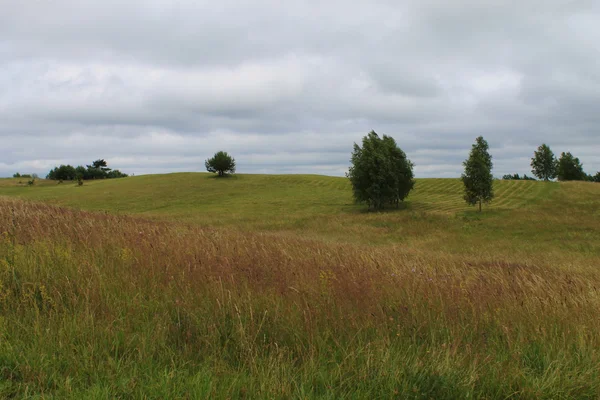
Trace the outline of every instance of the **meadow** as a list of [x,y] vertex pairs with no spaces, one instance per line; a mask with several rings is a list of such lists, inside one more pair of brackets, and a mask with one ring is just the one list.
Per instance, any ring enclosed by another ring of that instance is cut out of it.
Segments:
[[459,179],[420,179],[403,207],[375,213],[353,204],[348,179],[305,175],[242,175],[218,180],[207,174],[186,173],[86,182],[83,186],[39,180],[32,188],[16,179],[0,179],[0,398],[374,398],[501,398],[596,399],[600,397],[600,187],[596,183],[509,181],[495,181],[496,200],[480,214],[463,203]]

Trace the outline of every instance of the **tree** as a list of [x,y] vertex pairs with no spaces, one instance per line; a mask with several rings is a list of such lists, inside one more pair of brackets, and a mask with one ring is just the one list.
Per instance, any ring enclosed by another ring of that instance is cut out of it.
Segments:
[[123,173],[117,169],[116,169],[109,171],[107,174],[107,178],[112,179],[117,178],[121,178],[128,177],[128,174]]
[[600,183],[600,171],[598,171],[594,176],[593,175],[591,180],[594,182]]
[[102,179],[107,178],[107,174],[111,169],[107,167],[107,162],[103,159],[98,159],[93,162],[92,165],[86,165],[87,169],[87,179]]
[[215,153],[213,157],[205,161],[205,166],[208,172],[214,173],[218,173],[218,176],[222,177],[229,173],[234,174],[236,168],[235,159],[228,154],[228,152],[220,151]]
[[69,165],[61,165],[53,169],[47,174],[46,179],[55,180],[72,180],[76,179],[77,173],[76,175],[76,170],[73,166]]
[[586,174],[584,173],[582,165],[577,157],[575,157],[569,152],[563,152],[560,157],[558,161],[557,168],[557,176],[560,181],[582,180],[586,180]]
[[493,177],[491,171],[493,167],[492,158],[488,151],[490,147],[481,135],[472,146],[469,158],[463,162],[465,169],[462,178],[465,192],[464,197],[465,201],[470,205],[479,204],[479,211],[481,212],[482,206],[482,202],[488,203],[494,198],[493,185]]
[[107,172],[111,170],[111,169],[107,167],[107,162],[103,159],[98,159],[93,162],[91,166],[89,165],[86,167],[90,168],[99,169],[102,171]]
[[531,160],[532,173],[537,177],[546,181],[556,178],[557,162],[553,152],[551,151],[550,147],[545,144],[543,144],[534,152],[534,156]]
[[79,166],[75,168],[76,174],[77,179],[80,180],[88,179],[88,173],[86,168],[80,165]]
[[351,182],[354,198],[357,203],[367,203],[368,207],[379,210],[384,208],[386,204],[393,204],[398,207],[399,203],[405,199],[414,186],[413,164],[398,146],[393,138],[385,135],[381,139],[376,132],[372,131],[362,139],[362,148],[355,143],[351,159],[352,164],[347,175]]

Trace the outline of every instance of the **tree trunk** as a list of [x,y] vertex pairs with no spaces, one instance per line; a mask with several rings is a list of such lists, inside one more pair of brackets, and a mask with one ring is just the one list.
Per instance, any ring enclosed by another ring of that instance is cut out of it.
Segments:
[[479,212],[483,211],[482,210],[482,201],[483,200],[479,199]]

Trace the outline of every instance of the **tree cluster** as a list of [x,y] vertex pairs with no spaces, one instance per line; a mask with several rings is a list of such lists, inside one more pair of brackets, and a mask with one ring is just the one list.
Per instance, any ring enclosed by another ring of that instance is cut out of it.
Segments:
[[408,195],[414,186],[413,164],[398,146],[393,138],[385,135],[380,138],[376,132],[372,131],[362,139],[362,147],[355,143],[351,159],[352,164],[347,175],[351,183],[355,201],[359,203],[365,203],[370,207],[380,211],[387,205],[393,205],[397,207]]
[[600,171],[594,176],[584,173],[583,166],[578,158],[574,156],[569,152],[562,152],[558,160],[554,155],[550,148],[546,144],[542,144],[534,153],[531,163],[532,171],[539,179],[548,180],[556,178],[560,181],[592,181],[599,182]]
[[108,168],[107,163],[103,158],[95,161],[90,165],[83,166],[61,165],[53,169],[47,174],[46,179],[62,181],[67,180],[76,180],[107,179],[127,177],[128,175],[120,171],[115,169]]
[[530,177],[525,174],[522,176],[521,176],[517,173],[516,173],[512,175],[510,174],[505,175],[501,178],[504,180],[528,180],[535,181],[536,179],[532,177]]

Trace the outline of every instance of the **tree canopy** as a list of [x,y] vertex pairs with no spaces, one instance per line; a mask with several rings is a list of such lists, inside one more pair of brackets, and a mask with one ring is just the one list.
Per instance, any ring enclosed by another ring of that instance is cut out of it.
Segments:
[[578,158],[573,156],[570,152],[562,152],[557,164],[557,176],[560,181],[585,180],[587,179],[587,176],[583,170],[583,167]]
[[518,173],[512,174],[514,175],[507,174],[502,177],[503,180],[528,180],[535,181],[536,179],[532,177],[530,177],[525,174],[522,176],[521,177]]
[[355,143],[351,158],[352,165],[347,175],[351,182],[355,201],[359,203],[367,203],[369,208],[382,209],[389,204],[397,205],[405,199],[414,186],[413,164],[398,146],[393,138],[385,135],[380,138],[376,132],[372,131],[362,139],[362,147]]
[[538,179],[542,179],[546,181],[556,178],[557,170],[557,162],[553,152],[547,144],[543,144],[534,152],[534,156],[531,161],[532,172]]
[[227,174],[231,174],[235,173],[236,167],[235,159],[226,152],[220,151],[215,153],[213,157],[205,161],[205,166],[208,172],[217,173],[221,177]]
[[76,180],[80,178],[85,180],[96,179],[106,179],[127,177],[128,175],[118,170],[114,170],[107,167],[107,162],[102,159],[94,161],[91,165],[73,167],[72,165],[61,165],[49,171],[46,177],[47,179],[56,180]]
[[465,192],[464,197],[465,201],[470,205],[479,204],[479,212],[482,207],[482,202],[488,203],[494,198],[493,185],[493,177],[491,171],[493,167],[492,158],[488,151],[489,146],[482,136],[479,136],[473,145],[468,159],[463,162],[464,168],[464,172],[461,177],[464,184],[464,188]]

